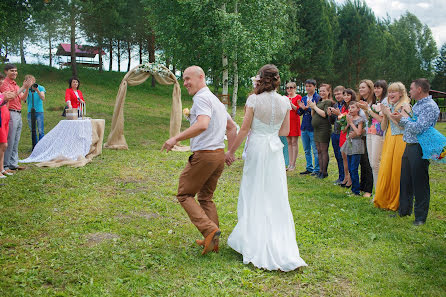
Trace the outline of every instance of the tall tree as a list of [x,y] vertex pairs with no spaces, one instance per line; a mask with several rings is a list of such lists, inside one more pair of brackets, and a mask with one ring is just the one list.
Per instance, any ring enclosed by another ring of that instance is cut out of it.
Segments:
[[[103,71],[102,52],[106,44],[106,40],[112,38],[114,29],[118,24],[120,7],[125,5],[125,1],[109,0],[84,0],[82,8],[82,22],[81,22],[83,30],[86,34],[89,40],[93,42],[98,47],[99,53],[99,71]],[[109,59],[113,59],[112,55]]]
[[340,35],[339,40],[342,53],[344,56],[337,59],[338,63],[336,68],[336,72],[343,77],[347,78],[347,86],[355,86],[361,79],[370,78],[371,68],[374,62],[375,46],[377,42],[376,19],[372,11],[365,2],[357,0],[352,1],[348,0],[341,7],[338,12],[340,23]]
[[68,1],[62,0],[57,1],[46,1],[38,2],[32,6],[32,18],[36,26],[42,34],[30,36],[31,40],[40,47],[44,47],[42,40],[46,40],[47,42],[49,65],[53,67],[53,51],[55,42],[63,39],[69,35],[70,28],[69,23],[69,19],[64,12],[68,5]]
[[406,14],[389,26],[389,31],[393,38],[393,42],[392,49],[387,59],[392,62],[397,66],[389,76],[389,80],[399,80],[406,84],[410,84],[411,80],[421,77],[432,79],[434,75],[434,60],[438,53],[438,51],[430,29],[427,25],[423,25],[415,15],[408,12]]
[[[293,15],[292,19],[296,19],[299,23],[299,27],[290,26],[291,30],[299,34],[297,35],[298,39],[291,37],[290,41],[292,45],[291,49],[292,61],[290,61],[290,68],[292,72],[296,74],[298,79],[303,80],[307,78],[314,78],[319,81],[330,79],[333,72],[333,59],[335,38],[338,36],[335,33],[338,27],[334,3],[323,0],[301,0],[296,2],[292,7],[296,7],[296,5],[300,7],[298,16]],[[295,13],[295,8],[291,13]]]
[[433,81],[432,82],[432,88],[438,90],[445,92],[446,92],[446,43],[444,43],[441,48],[438,56],[435,61],[435,77]]

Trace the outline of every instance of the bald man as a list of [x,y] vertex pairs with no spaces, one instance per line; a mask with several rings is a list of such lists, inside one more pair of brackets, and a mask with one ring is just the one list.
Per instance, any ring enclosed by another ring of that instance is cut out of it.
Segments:
[[[181,133],[167,140],[164,144],[162,149],[170,151],[176,143],[183,140],[190,139],[190,146],[192,153],[187,164],[180,177],[177,198],[180,203],[187,213],[191,221],[203,235],[204,239],[195,241],[200,245],[204,247],[202,252],[203,256],[210,251],[218,252],[218,240],[220,233],[217,209],[212,199],[219,178],[223,172],[225,159],[224,147],[225,149],[224,137],[226,132],[229,147],[236,138],[236,126],[224,106],[219,100],[209,89],[206,85],[204,70],[197,66],[191,66],[184,71],[183,75],[184,85],[187,89],[189,94],[193,96],[193,103],[190,113],[190,127]],[[194,198],[197,194],[198,202]]]

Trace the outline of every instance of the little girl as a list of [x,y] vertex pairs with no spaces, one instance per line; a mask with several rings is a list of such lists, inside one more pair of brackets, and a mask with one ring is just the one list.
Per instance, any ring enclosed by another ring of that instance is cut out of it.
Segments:
[[356,102],[350,104],[349,109],[349,113],[346,117],[347,121],[347,127],[343,130],[347,132],[347,140],[341,148],[341,152],[343,152],[347,155],[348,165],[348,169],[350,174],[352,185],[352,191],[354,195],[360,195],[360,189],[359,176],[358,169],[362,154],[364,154],[365,150],[364,143],[361,138],[363,131],[364,123],[365,119],[359,115],[360,108],[358,106]]

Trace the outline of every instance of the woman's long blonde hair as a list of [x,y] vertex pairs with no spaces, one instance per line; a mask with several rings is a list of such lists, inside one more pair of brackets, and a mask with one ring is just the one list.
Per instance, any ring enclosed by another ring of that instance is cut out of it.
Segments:
[[388,93],[396,91],[400,93],[401,95],[400,99],[396,105],[394,110],[396,111],[405,104],[406,104],[410,103],[410,99],[408,96],[406,88],[403,83],[399,82],[393,82],[388,88]]

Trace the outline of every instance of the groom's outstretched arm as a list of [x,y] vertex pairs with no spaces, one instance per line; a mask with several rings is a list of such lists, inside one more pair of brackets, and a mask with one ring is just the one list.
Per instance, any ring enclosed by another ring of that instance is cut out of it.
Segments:
[[172,137],[165,142],[161,150],[161,151],[165,149],[167,153],[168,152],[174,147],[177,142],[195,137],[202,133],[203,132],[207,129],[210,121],[210,117],[206,115],[199,115],[196,122],[191,126],[179,134],[175,136]]

